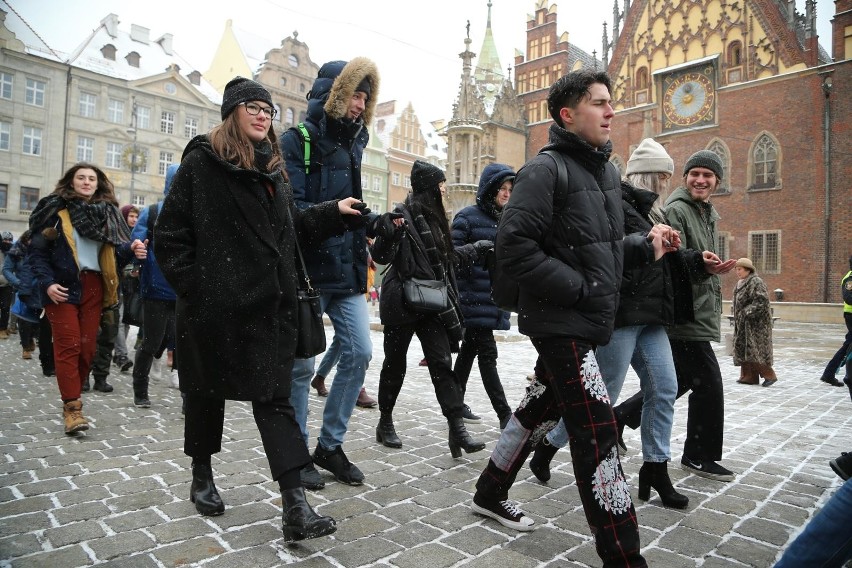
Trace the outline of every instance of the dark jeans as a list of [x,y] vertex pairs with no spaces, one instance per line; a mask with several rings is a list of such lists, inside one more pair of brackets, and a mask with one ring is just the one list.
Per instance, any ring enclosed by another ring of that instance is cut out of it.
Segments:
[[6,286],[0,286],[0,330],[6,330],[8,326],[10,314],[10,309],[13,303],[15,294],[14,289],[10,284]]
[[118,330],[119,322],[119,313],[118,306],[103,310],[100,321],[100,325],[97,340],[97,347],[95,357],[92,364],[91,375],[96,378],[106,378],[109,374],[113,351]]
[[478,357],[478,365],[484,388],[498,417],[502,418],[511,414],[511,409],[507,402],[497,369],[496,363],[498,355],[496,344],[492,329],[476,328],[466,328],[463,340],[455,362],[454,370],[464,395],[474,359]]
[[38,334],[39,324],[31,322],[18,318],[17,323],[20,336],[20,343],[23,349],[29,349],[35,345],[35,339]]
[[843,364],[845,360],[848,351],[852,345],[852,313],[844,312],[844,319],[847,329],[847,333],[843,344],[828,363],[822,375],[822,379],[826,380],[834,378],[837,372]]
[[52,330],[49,318],[46,315],[40,319],[38,326],[39,348],[39,359],[43,372],[51,372],[55,371],[54,353]]
[[142,344],[136,351],[132,376],[135,397],[143,397],[147,396],[149,381],[149,374],[154,358],[159,358],[175,333],[175,301],[144,299],[144,318],[143,325],[140,330],[143,334]]
[[392,412],[404,381],[407,363],[407,352],[412,338],[415,333],[420,341],[438,401],[444,416],[448,418],[461,416],[463,404],[463,393],[457,378],[452,369],[451,352],[446,330],[437,317],[427,317],[412,325],[384,326],[384,360],[380,375],[378,397],[380,412]]
[[[698,341],[683,341],[670,339],[673,357],[678,380],[677,398],[690,391],[687,425],[687,433],[683,454],[693,460],[719,461],[722,455],[724,432],[724,401],[722,377],[718,363],[710,342]],[[638,428],[641,422],[643,396],[641,391],[615,407],[614,412],[619,422],[633,429]]]
[[[265,402],[252,401],[252,410],[270,467],[272,478],[277,481],[288,471],[300,469],[312,461],[297,422],[289,398],[284,397]],[[224,421],[225,401],[186,394],[185,436],[184,453],[192,457],[206,457],[220,452]]]
[[[529,385],[525,396],[501,435],[487,465],[476,483],[476,493],[489,501],[508,499],[508,492],[530,452],[561,417],[568,431],[574,473],[587,521],[595,538],[596,548],[606,567],[648,566],[640,553],[638,525],[628,486],[616,450],[617,429],[609,399],[595,359],[592,345],[563,337],[533,338],[532,342],[539,354],[536,374],[538,378]],[[540,372],[542,362],[547,372]]]

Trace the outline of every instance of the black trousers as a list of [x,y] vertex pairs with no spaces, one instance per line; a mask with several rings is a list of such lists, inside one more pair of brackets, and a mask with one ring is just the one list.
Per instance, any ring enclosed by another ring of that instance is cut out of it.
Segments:
[[0,286],[0,330],[7,330],[10,316],[10,311],[11,307],[14,302],[15,293],[14,288],[10,285],[3,286]]
[[[311,461],[309,452],[295,417],[295,412],[288,398],[275,398],[268,402],[252,401],[253,415],[260,434],[273,479],[279,481],[287,472],[300,469]],[[186,412],[185,417],[185,438],[184,453],[193,458],[206,458],[221,451],[221,445],[224,423],[225,400],[208,398],[188,393],[185,397]],[[294,487],[281,487],[285,489],[297,487],[299,478],[297,474]]]
[[492,329],[481,328],[466,328],[464,336],[455,363],[454,370],[464,395],[474,359],[478,357],[478,366],[484,388],[498,417],[502,418],[509,415],[512,411],[506,399],[497,369],[497,362],[498,352]]
[[115,342],[119,326],[119,310],[118,306],[106,309],[101,313],[100,326],[97,337],[97,347],[91,370],[91,375],[96,378],[106,378],[109,374]]
[[[175,301],[144,299],[144,320],[141,329],[143,336],[141,347],[136,350],[132,375],[134,392],[137,397],[147,396],[149,381],[149,373],[155,357],[159,358],[167,347],[168,343],[175,333]],[[175,369],[178,364],[174,363]]]
[[[670,339],[672,351],[678,382],[677,399],[689,392],[688,406],[687,433],[683,455],[693,460],[719,461],[722,456],[724,433],[724,399],[722,379],[718,361],[709,341],[685,341]],[[617,421],[635,430],[640,426],[643,401],[643,396],[641,391],[614,408]]]
[[847,328],[847,332],[845,337],[844,342],[826,366],[822,376],[823,380],[833,379],[845,360],[847,353],[852,345],[852,313],[844,312],[844,320]]
[[438,401],[444,416],[450,418],[461,416],[463,405],[463,391],[452,368],[451,350],[446,330],[437,317],[427,317],[412,325],[384,326],[384,360],[380,375],[378,397],[380,412],[392,412],[405,379],[407,363],[407,352],[412,338],[415,333],[420,341]]

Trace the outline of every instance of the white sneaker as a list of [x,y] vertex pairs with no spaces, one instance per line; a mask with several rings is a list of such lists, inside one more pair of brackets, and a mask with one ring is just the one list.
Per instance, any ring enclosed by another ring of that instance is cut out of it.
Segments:
[[175,369],[171,369],[169,377],[169,385],[171,388],[180,389],[178,371]]

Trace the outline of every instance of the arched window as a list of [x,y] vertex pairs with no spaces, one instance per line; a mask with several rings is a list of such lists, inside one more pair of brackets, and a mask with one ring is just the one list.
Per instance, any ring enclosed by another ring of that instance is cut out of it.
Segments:
[[777,187],[779,178],[779,147],[775,140],[767,134],[762,134],[757,139],[753,146],[751,154],[752,169],[751,184],[751,189],[768,189]]
[[636,89],[648,89],[648,68],[643,66],[636,70]]
[[294,110],[291,108],[287,108],[285,112],[285,123],[290,125],[294,124]]
[[737,41],[733,41],[728,45],[727,54],[727,63],[729,67],[737,67],[742,65],[742,46],[741,42]]
[[276,111],[276,116],[274,120],[277,122],[281,122],[281,109],[280,105],[276,103],[276,104],[273,105]]
[[115,46],[111,44],[106,44],[101,48],[101,52],[104,58],[108,60],[115,61],[116,55],[117,50]]
[[720,159],[723,165],[723,174],[722,179],[715,193],[720,194],[730,193],[731,189],[731,171],[730,167],[731,163],[730,158],[730,154],[725,144],[720,139],[715,139],[708,145],[707,149],[715,153]]

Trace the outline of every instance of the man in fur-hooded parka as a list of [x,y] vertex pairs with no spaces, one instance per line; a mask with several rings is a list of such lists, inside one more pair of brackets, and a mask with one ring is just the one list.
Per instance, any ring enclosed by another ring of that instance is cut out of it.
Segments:
[[[368,127],[374,115],[379,88],[379,75],[375,64],[367,58],[357,57],[349,61],[333,61],[322,65],[308,97],[308,110],[304,123],[311,136],[311,164],[307,173],[302,135],[295,129],[288,129],[279,139],[296,204],[300,208],[327,201],[353,197],[362,200],[361,165],[363,152],[369,140]],[[303,251],[313,286],[323,293],[365,293],[367,280],[366,230],[360,229],[327,240]],[[347,118],[347,112],[351,98],[357,90],[368,94],[365,107],[361,115],[353,120]]]

